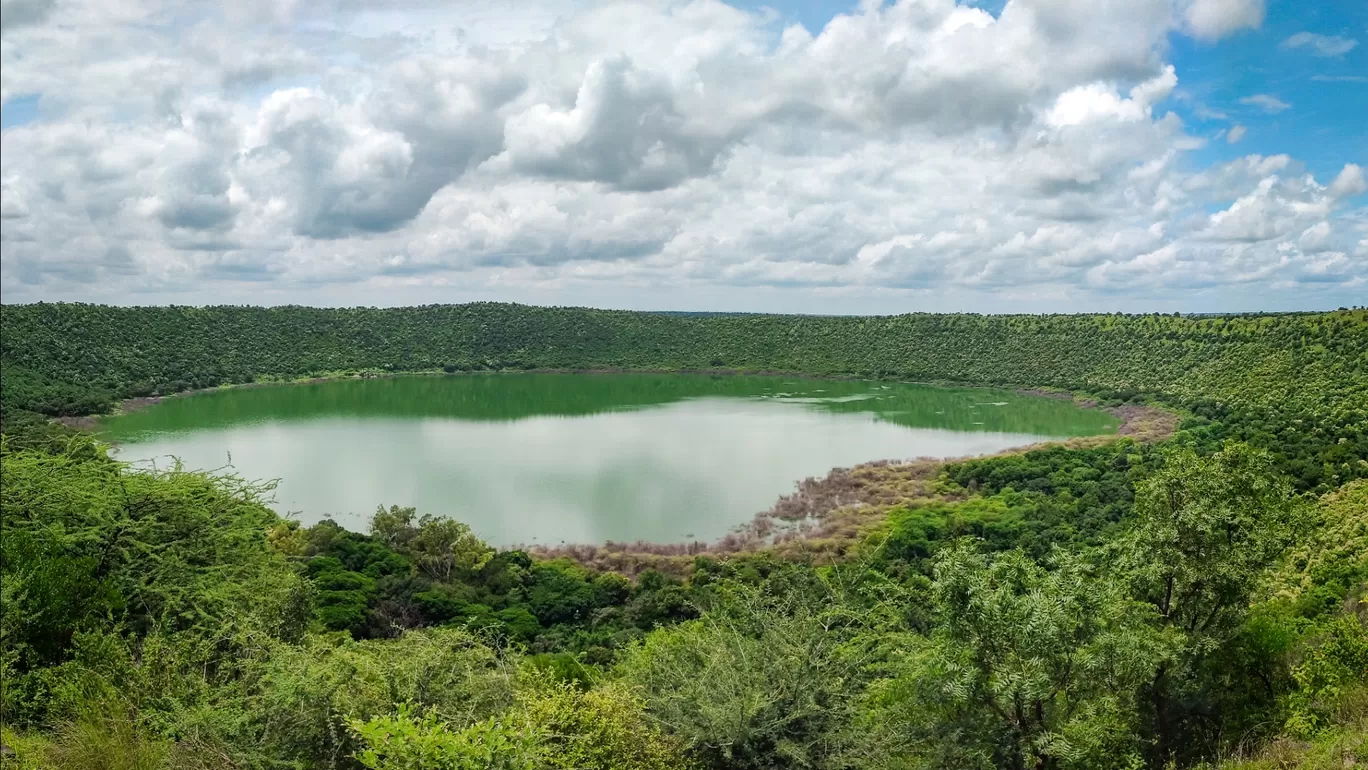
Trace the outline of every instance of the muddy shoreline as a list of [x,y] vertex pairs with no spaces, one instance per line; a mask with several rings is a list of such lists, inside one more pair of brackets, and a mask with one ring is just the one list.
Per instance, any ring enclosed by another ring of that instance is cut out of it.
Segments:
[[[848,468],[835,468],[822,478],[812,477],[796,482],[796,490],[718,540],[668,543],[610,541],[602,544],[524,545],[515,547],[542,558],[568,558],[593,568],[617,571],[632,577],[649,568],[676,575],[688,574],[695,556],[770,552],[778,556],[824,563],[838,560],[882,522],[888,511],[897,507],[961,499],[938,490],[937,482],[945,465],[974,457],[875,460]],[[1180,416],[1157,406],[1130,404],[1103,408],[1096,399],[1060,390],[972,385],[948,381],[883,380],[930,386],[1004,390],[1024,395],[1070,400],[1082,408],[1103,410],[1120,420],[1116,432],[1024,446],[978,457],[1005,456],[1057,445],[1081,448],[1096,446],[1124,437],[1147,443],[1163,440],[1176,430]],[[369,372],[234,384],[124,400],[109,414],[53,419],[77,430],[96,431],[102,418],[149,408],[169,398],[182,398],[226,388],[269,387],[385,377],[498,375],[499,371]],[[786,371],[746,371],[726,369],[660,370],[618,368],[600,369],[544,369],[520,370],[516,373],[601,374],[687,374],[717,376],[777,376],[824,380],[880,380],[867,377],[805,374]]]

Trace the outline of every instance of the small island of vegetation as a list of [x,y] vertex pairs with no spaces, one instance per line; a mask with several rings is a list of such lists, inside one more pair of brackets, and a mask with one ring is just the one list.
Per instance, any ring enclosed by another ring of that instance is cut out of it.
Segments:
[[[73,303],[0,307],[0,714],[5,768],[350,769],[993,770],[1345,768],[1368,759],[1368,311],[1215,316],[1119,315],[836,317],[649,313],[489,304],[380,309],[208,307],[117,308]],[[534,551],[492,549],[461,522],[394,505],[376,510],[364,534],[325,521],[305,528],[266,507],[269,485],[220,473],[135,469],[112,459],[99,439],[52,419],[107,414],[124,402],[206,388],[317,377],[511,370],[780,373],[1043,390],[1129,411],[1133,430],[968,460],[885,463],[835,471],[777,504],[771,518],[820,520],[823,526],[795,538],[767,538],[762,524],[732,543],[697,550],[592,547]]]

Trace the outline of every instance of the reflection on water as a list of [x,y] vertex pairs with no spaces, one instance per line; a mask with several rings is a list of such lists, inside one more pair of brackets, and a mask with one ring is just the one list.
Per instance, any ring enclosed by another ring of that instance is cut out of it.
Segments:
[[190,468],[215,468],[227,464],[247,478],[280,478],[275,507],[310,523],[329,516],[348,528],[362,530],[376,505],[401,504],[462,519],[493,544],[581,542],[715,538],[769,506],[799,479],[873,459],[982,454],[1049,438],[1114,430],[1113,418],[1060,401],[993,391],[751,377],[541,374],[404,378],[226,390],[167,401],[154,408],[108,421],[108,435],[122,443],[118,455],[125,460],[178,457]]

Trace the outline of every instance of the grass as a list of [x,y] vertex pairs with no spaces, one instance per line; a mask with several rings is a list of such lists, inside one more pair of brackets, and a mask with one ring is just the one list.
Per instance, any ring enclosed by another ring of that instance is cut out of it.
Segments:
[[1368,768],[1368,686],[1351,692],[1342,698],[1336,717],[1336,724],[1319,735],[1308,740],[1300,740],[1286,736],[1278,738],[1246,756],[1236,755],[1214,766],[1207,766],[1196,770],[1342,770],[1353,768]]

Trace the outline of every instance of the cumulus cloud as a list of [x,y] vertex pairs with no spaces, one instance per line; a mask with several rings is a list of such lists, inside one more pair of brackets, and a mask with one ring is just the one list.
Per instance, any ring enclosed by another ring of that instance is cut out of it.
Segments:
[[439,188],[458,179],[472,161],[484,159],[498,146],[497,123],[486,119],[480,105],[446,105],[457,114],[449,118],[439,111],[423,129],[407,133],[399,126],[405,119],[404,113],[384,111],[380,117],[362,105],[346,104],[316,89],[296,88],[274,92],[263,102],[252,123],[245,128],[242,158],[238,166],[245,188],[256,200],[275,200],[291,216],[293,232],[301,236],[325,239],[393,230],[416,216]]
[[1274,95],[1268,94],[1255,94],[1247,97],[1243,97],[1238,101],[1242,104],[1255,107],[1266,113],[1275,114],[1291,108],[1290,104],[1283,101]]
[[1328,242],[1331,231],[1331,225],[1327,222],[1323,221],[1310,226],[1303,231],[1298,239],[1298,246],[1304,253],[1315,253]]
[[[365,300],[422,289],[430,299],[549,297],[590,303],[648,293],[694,300],[728,292],[746,302],[768,291],[892,304],[962,295],[995,310],[1009,297],[1104,303],[1124,294],[1170,297],[1228,286],[1303,286],[1307,292],[1345,290],[1363,259],[1363,170],[1352,163],[1325,182],[1287,155],[1246,157],[1203,169],[1191,160],[1204,144],[1169,107],[1183,76],[1166,58],[1175,27],[1210,40],[1261,22],[1263,5],[1222,0],[1079,3],[1072,0],[1012,0],[996,15],[948,0],[863,3],[813,31],[713,0],[642,0],[575,8],[571,0],[543,0],[510,16],[491,1],[457,9],[425,0],[408,0],[398,9],[351,2],[234,4],[217,15],[198,4],[65,1],[60,25],[51,15],[5,29],[0,85],[5,94],[42,94],[45,117],[0,135],[0,269],[8,299],[53,298],[219,301],[228,290],[249,301],[308,301],[334,289]],[[1245,104],[1274,112],[1288,105],[1266,93]],[[1246,132],[1236,124],[1223,137],[1234,145]]]
[[1285,179],[1275,175],[1262,179],[1254,190],[1236,200],[1227,208],[1211,215],[1207,226],[1198,234],[1220,241],[1251,242],[1270,241],[1284,236],[1309,219],[1321,218],[1328,214],[1328,201],[1314,190],[1308,191],[1306,179]]
[[553,178],[602,182],[624,190],[652,191],[668,188],[690,177],[708,174],[719,153],[730,141],[726,133],[718,134],[686,115],[676,103],[674,89],[664,76],[644,71],[622,56],[589,65],[572,107],[563,111],[541,102],[509,118],[504,128],[505,153],[499,158],[512,170]]
[[1342,56],[1355,48],[1359,43],[1356,39],[1339,36],[1329,36],[1303,31],[1290,36],[1282,42],[1281,47],[1288,49],[1306,49],[1316,56],[1331,58]]
[[1187,28],[1196,38],[1208,40],[1218,40],[1243,29],[1259,28],[1264,20],[1265,9],[1263,0],[1189,0],[1182,15]]
[[1091,120],[1113,120],[1127,122],[1151,118],[1153,105],[1167,97],[1178,83],[1173,66],[1168,66],[1160,76],[1135,86],[1129,93],[1129,98],[1122,98],[1106,85],[1095,83],[1070,89],[1059,96],[1054,105],[1045,116],[1046,123],[1056,128],[1078,124]]
[[1328,189],[1330,195],[1336,198],[1346,197],[1360,194],[1368,190],[1363,169],[1358,164],[1347,164],[1332,182]]

